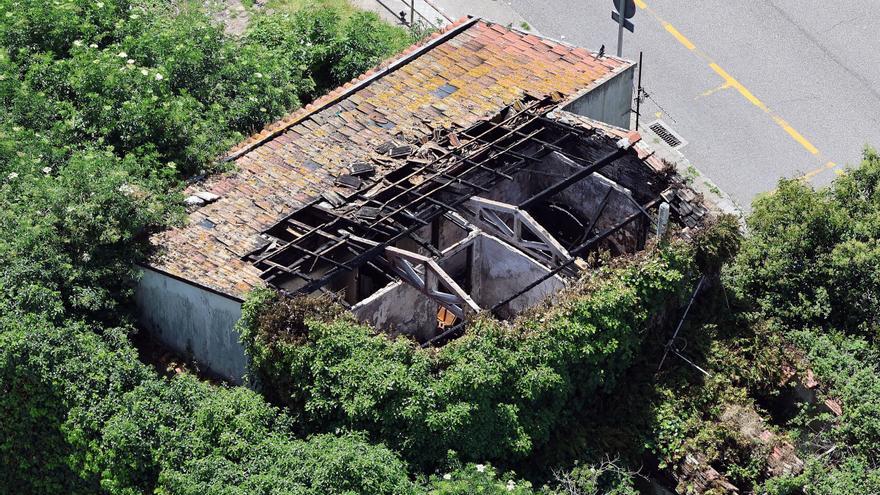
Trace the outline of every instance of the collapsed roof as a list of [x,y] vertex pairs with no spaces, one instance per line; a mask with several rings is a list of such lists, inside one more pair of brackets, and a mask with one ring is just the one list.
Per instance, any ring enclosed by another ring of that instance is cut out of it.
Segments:
[[230,156],[237,170],[189,187],[189,224],[153,237],[160,250],[150,263],[150,268],[238,299],[255,286],[267,284],[289,294],[330,293],[362,320],[393,331],[400,330],[428,343],[459,330],[468,315],[485,309],[505,319],[534,304],[578,277],[589,253],[601,250],[616,255],[643,249],[648,236],[668,219],[669,209],[686,226],[694,226],[707,212],[633,133],[564,111],[573,100],[629,67],[629,63],[476,20],[466,20],[383,69],[376,69],[242,143]]
[[505,319],[532,305],[581,275],[588,253],[602,251],[617,255],[641,250],[661,215],[653,210],[661,204],[674,205],[674,215],[691,227],[707,212],[659,163],[636,150],[639,134],[596,128],[580,117],[557,110],[559,97],[527,97],[466,129],[440,130],[415,142],[389,141],[377,146],[368,160],[349,163],[349,172],[336,178],[346,192],[327,191],[262,232],[263,244],[246,256],[268,284],[291,294],[331,293],[361,319],[390,330],[399,329],[426,342],[447,334],[470,313],[487,310]]
[[147,265],[151,269],[240,300],[250,289],[263,284],[259,269],[244,258],[263,242],[259,234],[282,218],[329,189],[346,195],[347,186],[337,183],[337,177],[350,173],[350,164],[367,160],[376,147],[391,140],[416,142],[440,129],[467,128],[527,95],[547,95],[555,92],[570,97],[598,86],[633,66],[630,62],[608,56],[600,58],[587,50],[523,33],[477,19],[463,19],[424,42],[256,134],[230,152],[235,170],[192,185],[185,191],[189,197],[201,193],[207,200],[192,199],[203,206],[192,208],[185,226],[159,233],[150,239],[157,250]]

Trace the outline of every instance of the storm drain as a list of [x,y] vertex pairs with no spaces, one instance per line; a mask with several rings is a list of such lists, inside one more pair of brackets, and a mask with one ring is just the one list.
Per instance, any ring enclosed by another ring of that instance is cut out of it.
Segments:
[[688,143],[679,135],[675,132],[664,122],[660,120],[658,120],[648,125],[648,128],[670,147],[676,149],[682,147]]

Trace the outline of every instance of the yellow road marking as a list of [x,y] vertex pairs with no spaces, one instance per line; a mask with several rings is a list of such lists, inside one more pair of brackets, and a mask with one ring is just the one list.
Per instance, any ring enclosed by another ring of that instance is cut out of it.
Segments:
[[834,162],[830,161],[823,166],[815,169],[802,175],[799,179],[808,181],[823,171],[835,168],[838,165]]
[[712,95],[720,91],[727,89],[732,87],[726,82],[716,87],[705,91],[694,98],[695,100],[703,97],[707,97]]
[[715,72],[725,80],[725,83],[737,90],[746,100],[766,112],[769,112],[768,107],[738,81],[730,75],[716,63],[712,62],[709,65]]
[[[775,123],[808,152],[814,155],[819,155],[819,151],[812,143],[796,130],[785,120],[780,116],[776,114],[763,102],[737,80],[728,73],[706,54],[697,48],[695,44],[673,26],[654,11],[642,0],[634,0],[638,8],[645,10],[651,14],[677,41],[690,51],[694,52],[709,63],[709,67],[724,80],[724,84],[720,87],[705,93],[700,96],[707,96],[717,91],[728,87],[736,89],[746,100],[770,116]],[[817,173],[832,167],[819,167]]]
[[683,35],[675,28],[670,24],[668,22],[664,22],[664,28],[684,46],[688,49],[693,51],[696,47],[688,38]]
[[805,138],[789,124],[783,119],[777,115],[773,115],[773,120],[797,142],[804,148],[813,155],[817,155],[819,151],[812,143]]

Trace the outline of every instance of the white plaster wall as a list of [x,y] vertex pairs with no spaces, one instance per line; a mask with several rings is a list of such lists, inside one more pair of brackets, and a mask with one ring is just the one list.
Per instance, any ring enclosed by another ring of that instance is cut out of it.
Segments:
[[378,328],[393,334],[401,333],[414,336],[421,341],[427,340],[434,336],[437,320],[438,304],[425,296],[412,286],[401,281],[397,281],[390,284],[352,308],[352,312],[359,321],[369,323]]
[[635,70],[634,64],[597,87],[577,96],[562,109],[566,111],[587,117],[625,129],[629,129],[631,124],[631,113],[633,98],[633,78]]
[[160,341],[177,351],[193,358],[202,366],[236,384],[241,384],[246,368],[246,357],[234,326],[241,316],[241,302],[181,281],[153,270],[142,268],[142,276],[136,292],[136,301],[139,311],[141,325]]
[[[473,269],[474,287],[470,295],[482,309],[486,310],[545,275],[549,270],[511,246],[492,236],[481,233],[473,241],[475,251]],[[379,328],[392,333],[405,333],[423,341],[435,336],[436,318],[439,305],[408,284],[397,281],[379,291],[352,308],[353,313],[359,321],[368,322]],[[558,276],[554,276],[523,294],[509,304],[507,313],[515,314],[536,304],[563,287],[564,283]],[[465,246],[447,249],[446,255],[452,255],[461,251]],[[437,263],[444,267],[445,259]]]
[[[482,308],[488,309],[550,272],[547,268],[535,262],[518,250],[496,238],[488,235],[482,235],[478,240],[479,246],[482,280],[477,293],[472,296]],[[508,304],[508,316],[515,314],[535,305],[551,294],[561,289],[565,285],[558,276],[553,276],[515,299]]]

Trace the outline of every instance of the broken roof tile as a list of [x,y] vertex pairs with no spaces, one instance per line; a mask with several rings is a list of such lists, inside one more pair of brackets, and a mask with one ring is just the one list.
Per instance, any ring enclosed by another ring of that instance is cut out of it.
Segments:
[[[594,85],[596,81],[628,68],[631,63],[610,56],[597,61],[592,52],[476,19],[463,18],[357,78],[261,130],[232,149],[227,156],[236,163],[236,171],[208,178],[185,193],[193,197],[196,191],[210,191],[220,196],[219,200],[201,205],[185,226],[162,232],[151,237],[151,243],[160,248],[147,265],[240,299],[249,289],[262,284],[258,269],[238,257],[258,245],[259,233],[296,208],[334,188],[337,176],[351,173],[347,164],[357,161],[369,162],[376,146],[396,139],[386,150],[406,143],[396,136],[400,130],[416,140],[436,127],[467,127],[527,94],[540,95],[554,90],[569,96]],[[209,230],[198,223],[208,217],[216,226]],[[422,124],[428,115],[432,128]],[[431,94],[446,84],[450,86],[436,94]]]

